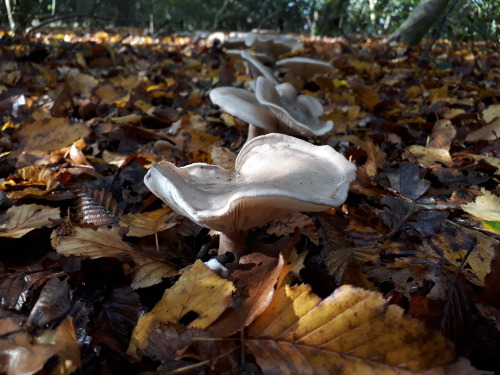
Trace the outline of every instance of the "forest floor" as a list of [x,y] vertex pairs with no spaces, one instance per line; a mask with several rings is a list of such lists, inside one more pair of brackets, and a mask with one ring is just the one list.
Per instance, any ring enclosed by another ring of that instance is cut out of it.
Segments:
[[0,36],[0,311],[0,374],[105,373],[324,373],[391,372],[476,373],[475,369],[500,373],[500,46],[492,42],[456,43],[440,39],[424,57],[427,41],[410,49],[365,36],[330,39],[302,39],[303,47],[280,57],[302,56],[331,62],[331,73],[300,78],[270,64],[279,82],[291,82],[300,93],[317,98],[325,108],[321,120],[335,122],[332,132],[308,140],[311,144],[332,146],[358,167],[345,204],[320,213],[295,213],[250,231],[247,241],[249,251],[237,264],[226,264],[229,275],[221,276],[203,264],[214,256],[218,235],[175,212],[150,192],[142,180],[153,162],[169,161],[180,167],[201,161],[231,169],[247,137],[248,124],[220,110],[207,96],[212,88],[224,86],[247,87],[252,78],[243,61],[227,56],[225,48],[202,39],[176,36],[153,37],[123,30],[87,32],[59,29],[35,31],[28,37]]

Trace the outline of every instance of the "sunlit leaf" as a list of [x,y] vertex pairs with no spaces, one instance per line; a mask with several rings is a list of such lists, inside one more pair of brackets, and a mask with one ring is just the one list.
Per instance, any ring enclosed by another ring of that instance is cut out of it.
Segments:
[[249,328],[249,337],[245,342],[247,348],[256,358],[258,363],[265,373],[279,373],[283,374],[312,372],[317,373],[366,373],[391,374],[430,370],[450,363],[454,360],[453,345],[442,336],[426,328],[422,322],[405,316],[402,309],[394,305],[387,306],[381,294],[345,285],[339,288],[329,297],[323,300],[314,295],[307,285],[279,288],[268,308]]
[[176,215],[170,208],[166,207],[140,214],[128,214],[123,216],[119,225],[130,228],[126,236],[141,237],[151,235],[168,229],[176,225],[176,221],[171,222],[169,219]]
[[138,348],[143,348],[147,346],[148,336],[152,329],[160,323],[184,323],[187,327],[206,328],[217,319],[232,301],[231,295],[235,289],[232,282],[224,279],[208,268],[199,259],[192,267],[185,271],[173,287],[165,291],[162,298],[149,313],[140,318],[132,336],[128,354],[135,355]]

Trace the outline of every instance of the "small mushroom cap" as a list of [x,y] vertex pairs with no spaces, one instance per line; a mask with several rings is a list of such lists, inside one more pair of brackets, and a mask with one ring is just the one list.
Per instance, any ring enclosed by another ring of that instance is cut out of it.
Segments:
[[277,122],[272,112],[266,107],[259,103],[254,94],[244,89],[229,87],[222,87],[211,90],[209,95],[212,102],[220,107],[224,111],[250,124],[267,130],[272,131],[277,129]]
[[247,62],[250,67],[251,74],[254,79],[260,76],[264,77],[274,84],[279,84],[278,80],[274,77],[273,73],[270,68],[269,68],[262,63],[256,58],[246,51],[241,51],[241,57]]
[[303,57],[294,57],[282,59],[276,62],[276,65],[284,67],[290,70],[292,74],[306,81],[312,77],[317,74],[327,74],[331,72],[333,68],[331,64],[321,60],[312,59]]
[[320,102],[316,98],[305,95],[301,95],[297,96],[295,89],[291,84],[285,83],[275,86],[274,84],[263,77],[258,77],[256,87],[256,96],[258,101],[269,108],[284,128],[283,132],[290,132],[306,136],[319,136],[325,134],[333,128],[333,121],[322,122],[318,119],[323,113],[323,108]]
[[271,133],[267,135],[257,137],[245,144],[237,158],[234,173],[213,165],[198,163],[179,168],[169,162],[153,163],[144,180],[147,187],[174,210],[201,225],[226,233],[244,230],[259,226],[290,213],[300,211],[322,211],[330,207],[341,205],[346,199],[349,186],[355,178],[356,167],[342,155],[329,146],[316,146],[302,140],[282,134]]

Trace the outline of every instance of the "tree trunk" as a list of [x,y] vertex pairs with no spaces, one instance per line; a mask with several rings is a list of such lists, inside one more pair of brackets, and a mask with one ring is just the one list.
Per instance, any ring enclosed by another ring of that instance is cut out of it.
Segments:
[[409,16],[404,22],[389,38],[389,42],[394,41],[402,42],[408,45],[415,45],[423,38],[428,31],[443,14],[449,0],[421,0],[417,7],[413,10]]

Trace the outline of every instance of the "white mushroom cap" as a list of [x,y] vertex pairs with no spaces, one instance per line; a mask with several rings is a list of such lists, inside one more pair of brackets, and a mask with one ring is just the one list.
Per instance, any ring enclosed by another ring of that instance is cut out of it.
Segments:
[[316,146],[302,140],[282,134],[271,133],[267,135],[257,137],[245,144],[237,158],[234,173],[213,165],[198,163],[179,168],[169,162],[156,163],[152,165],[144,180],[147,187],[173,209],[201,225],[226,233],[236,232],[259,226],[290,213],[300,211],[322,211],[334,206],[340,206],[347,197],[349,186],[355,178],[356,167],[342,155],[329,146]]
[[333,128],[333,121],[322,122],[318,119],[323,113],[323,108],[320,102],[316,98],[305,95],[297,95],[295,88],[289,83],[280,84],[275,86],[273,83],[263,77],[258,77],[256,87],[256,96],[258,101],[270,109],[281,124],[286,128],[283,132],[293,132],[305,136],[319,136],[325,134]]
[[256,58],[247,52],[242,50],[241,57],[248,63],[253,78],[256,78],[260,76],[263,76],[267,79],[274,84],[279,84],[278,80],[274,77],[273,73],[270,68],[269,68],[262,63]]
[[277,129],[277,121],[272,112],[266,107],[259,103],[255,96],[255,94],[244,89],[229,87],[221,87],[211,90],[209,95],[212,102],[220,107],[224,111],[250,124],[269,131],[273,131]]
[[320,60],[313,59],[302,57],[294,57],[282,59],[276,62],[276,65],[284,67],[290,70],[292,74],[304,80],[307,80],[317,74],[327,74],[331,72],[333,67],[330,63]]

